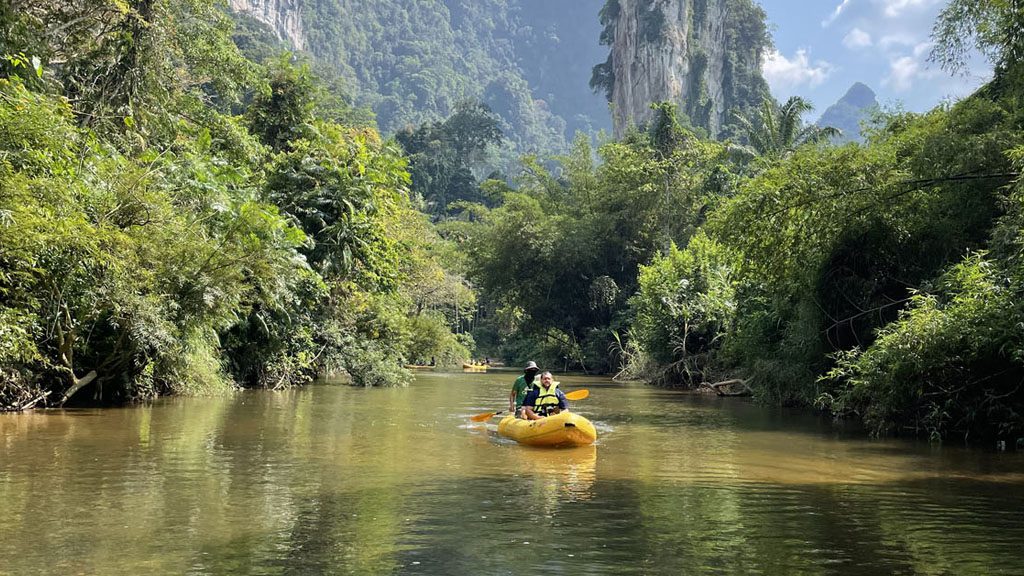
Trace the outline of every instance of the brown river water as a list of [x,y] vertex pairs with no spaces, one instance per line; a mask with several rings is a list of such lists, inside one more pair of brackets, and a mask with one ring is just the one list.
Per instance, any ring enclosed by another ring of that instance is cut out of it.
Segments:
[[1024,574],[1024,455],[900,440],[874,440],[815,416],[759,407],[742,400],[689,395],[591,377],[561,377],[563,390],[588,388],[592,395],[572,406],[598,426],[598,443],[585,449],[533,450],[495,436],[496,422],[471,424],[469,415],[503,409],[515,371],[480,374],[423,374],[407,389],[358,389],[327,383],[285,392],[245,391],[226,398],[170,399],[139,407],[0,415],[0,574],[218,574],[839,574]]

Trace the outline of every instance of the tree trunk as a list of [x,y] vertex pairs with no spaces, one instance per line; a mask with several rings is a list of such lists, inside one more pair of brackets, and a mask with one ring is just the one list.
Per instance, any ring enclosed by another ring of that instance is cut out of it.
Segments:
[[72,377],[74,381],[73,385],[63,394],[59,405],[63,406],[72,396],[94,380],[97,376],[97,372],[94,369],[81,379],[75,377],[72,373]]

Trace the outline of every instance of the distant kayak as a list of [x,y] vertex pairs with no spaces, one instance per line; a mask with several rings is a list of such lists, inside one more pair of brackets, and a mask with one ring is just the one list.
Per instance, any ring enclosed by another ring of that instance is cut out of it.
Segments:
[[468,370],[486,370],[489,366],[485,364],[479,364],[463,363],[463,369]]
[[507,416],[500,421],[498,427],[498,434],[523,444],[532,446],[563,447],[583,446],[591,444],[596,440],[596,431],[593,425],[588,419],[573,412],[563,411],[561,413],[538,420],[530,421]]

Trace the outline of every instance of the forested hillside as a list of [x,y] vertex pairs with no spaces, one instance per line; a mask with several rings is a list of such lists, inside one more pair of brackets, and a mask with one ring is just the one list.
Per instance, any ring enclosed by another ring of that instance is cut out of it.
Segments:
[[303,5],[307,50],[350,81],[357,103],[371,106],[382,132],[389,134],[402,128],[448,117],[459,103],[468,100],[482,101],[501,117],[504,132],[519,152],[561,152],[575,131],[611,126],[605,105],[585,87],[590,59],[598,52],[598,3],[593,0],[546,2],[535,0],[449,0],[445,2],[319,0]]

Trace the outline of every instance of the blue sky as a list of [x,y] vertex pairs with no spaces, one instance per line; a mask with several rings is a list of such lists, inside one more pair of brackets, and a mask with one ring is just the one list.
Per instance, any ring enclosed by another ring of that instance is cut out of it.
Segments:
[[776,98],[782,100],[792,95],[800,95],[815,105],[814,118],[841,97],[855,81],[863,82],[875,91],[882,106],[898,104],[911,111],[926,111],[946,99],[966,96],[991,76],[991,65],[979,57],[973,60],[967,75],[953,76],[927,60],[932,48],[931,33],[936,16],[946,4],[945,0],[810,0],[800,2],[781,0],[758,0],[767,13],[776,49],[765,58],[764,73]]

